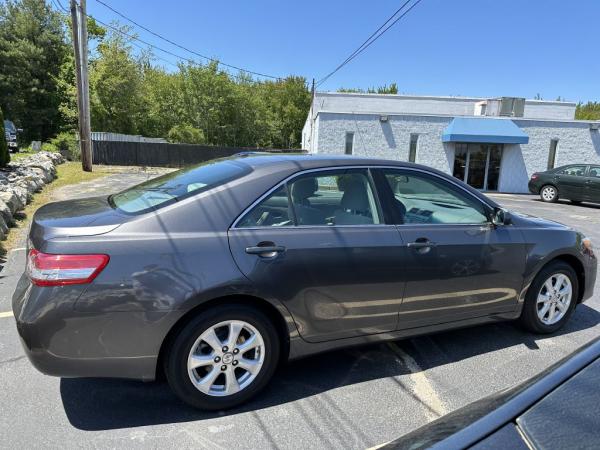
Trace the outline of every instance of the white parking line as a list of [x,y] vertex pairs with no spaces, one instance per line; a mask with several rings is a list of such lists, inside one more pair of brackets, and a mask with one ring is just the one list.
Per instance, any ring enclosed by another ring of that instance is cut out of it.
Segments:
[[0,312],[0,318],[14,317],[13,316],[13,312],[11,311],[7,311],[5,312]]

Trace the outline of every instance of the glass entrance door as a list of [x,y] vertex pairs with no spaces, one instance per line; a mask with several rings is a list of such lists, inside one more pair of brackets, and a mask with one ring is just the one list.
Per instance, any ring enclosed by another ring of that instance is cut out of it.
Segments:
[[458,178],[477,189],[493,191],[497,190],[500,171],[502,148],[502,144],[473,144],[457,143],[455,146],[455,157],[454,162],[453,175]]

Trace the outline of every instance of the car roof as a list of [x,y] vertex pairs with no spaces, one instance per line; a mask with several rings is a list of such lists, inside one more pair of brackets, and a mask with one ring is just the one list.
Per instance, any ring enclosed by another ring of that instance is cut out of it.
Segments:
[[297,166],[300,170],[323,167],[338,166],[367,165],[382,165],[404,167],[418,167],[417,164],[386,159],[346,155],[324,154],[273,154],[248,152],[235,155],[230,159],[238,159],[254,168],[266,165],[288,164],[291,163]]
[[[249,166],[253,169],[262,169],[262,173],[266,168],[269,172],[288,171],[297,172],[314,169],[343,167],[348,166],[391,166],[401,168],[416,168],[439,176],[457,184],[457,179],[448,174],[431,167],[409,162],[388,159],[346,155],[320,154],[252,154],[248,152],[247,154],[237,155],[227,159],[240,162]],[[466,184],[461,183],[463,189],[467,190],[491,207],[499,207],[497,203],[474,188]]]

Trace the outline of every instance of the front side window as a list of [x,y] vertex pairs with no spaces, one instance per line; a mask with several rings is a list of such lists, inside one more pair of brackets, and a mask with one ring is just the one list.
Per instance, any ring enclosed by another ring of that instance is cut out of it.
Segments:
[[384,171],[385,179],[393,194],[392,207],[395,211],[394,215],[400,223],[409,224],[480,224],[489,222],[484,206],[476,199],[461,191],[447,182],[436,177],[417,172],[390,169]]
[[586,167],[585,165],[579,165],[575,166],[571,166],[564,169],[563,169],[562,173],[565,175],[574,176],[581,176],[581,177],[585,175]]
[[150,180],[110,196],[109,203],[115,208],[127,214],[141,214],[171,204],[189,196],[202,192],[241,177],[251,172],[251,168],[246,164],[231,160],[215,160],[210,162],[176,171]]
[[600,178],[600,166],[591,166],[590,169],[589,173],[589,177]]

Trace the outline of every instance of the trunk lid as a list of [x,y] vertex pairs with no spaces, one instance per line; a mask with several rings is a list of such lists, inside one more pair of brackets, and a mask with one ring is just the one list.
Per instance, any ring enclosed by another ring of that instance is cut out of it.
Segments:
[[121,213],[110,205],[106,196],[101,196],[56,202],[45,205],[38,209],[34,215],[29,236],[35,248],[39,248],[43,242],[56,237],[89,236],[108,233],[132,217]]

